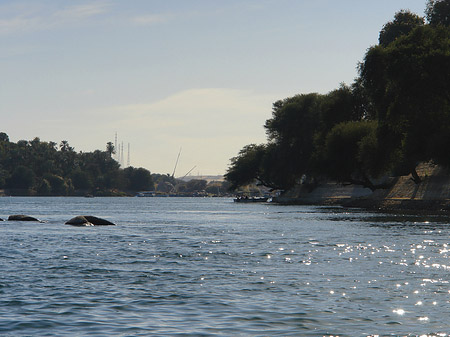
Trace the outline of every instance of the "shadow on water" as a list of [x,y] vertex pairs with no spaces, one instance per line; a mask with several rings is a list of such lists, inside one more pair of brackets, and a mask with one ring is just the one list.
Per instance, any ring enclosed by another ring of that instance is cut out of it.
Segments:
[[415,228],[425,230],[450,229],[450,215],[434,214],[422,214],[400,213],[384,213],[368,212],[363,209],[330,207],[320,209],[326,212],[333,213],[329,220],[339,222],[339,221],[365,223],[372,227],[397,228]]

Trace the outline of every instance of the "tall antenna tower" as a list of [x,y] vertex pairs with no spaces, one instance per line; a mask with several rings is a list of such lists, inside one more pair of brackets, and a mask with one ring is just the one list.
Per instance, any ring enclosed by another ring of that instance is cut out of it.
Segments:
[[130,143],[128,143],[128,147],[127,158],[127,167],[131,166],[130,165]]
[[121,145],[121,154],[120,163],[123,168],[124,162],[124,154],[123,156],[124,150],[124,145],[122,140]]

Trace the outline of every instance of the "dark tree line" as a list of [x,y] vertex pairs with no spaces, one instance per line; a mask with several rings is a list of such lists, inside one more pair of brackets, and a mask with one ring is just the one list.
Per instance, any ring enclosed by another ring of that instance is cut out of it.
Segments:
[[147,169],[129,167],[121,169],[119,163],[111,157],[114,150],[112,144],[108,143],[106,151],[82,152],[77,153],[66,140],[58,144],[54,142],[45,142],[36,137],[30,141],[21,140],[16,143],[10,142],[7,133],[0,133],[0,189],[7,189],[11,194],[52,195],[74,195],[90,193],[101,195],[111,195],[123,192],[133,192],[141,190],[152,190],[154,186],[151,173]]
[[377,178],[388,175],[393,176],[411,174],[416,183],[422,182],[415,169],[419,163],[431,161],[450,168],[450,0],[428,0],[426,7],[426,19],[406,10],[397,12],[393,20],[385,24],[380,31],[378,44],[369,48],[362,62],[358,65],[359,75],[351,86],[343,84],[337,89],[325,94],[301,94],[278,101],[273,104],[272,116],[264,125],[268,138],[267,143],[246,145],[233,159],[225,177],[234,188],[256,182],[274,189],[286,190],[300,183],[313,183],[322,177],[342,182],[361,184],[373,189],[384,186],[376,184]]

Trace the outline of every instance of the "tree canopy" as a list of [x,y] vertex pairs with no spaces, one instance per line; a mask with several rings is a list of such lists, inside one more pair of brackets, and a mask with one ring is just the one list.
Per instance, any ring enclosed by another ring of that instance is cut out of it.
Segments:
[[102,195],[110,195],[118,191],[133,192],[141,190],[153,190],[153,183],[151,173],[143,168],[131,168],[121,169],[119,163],[112,158],[111,144],[107,143],[107,151],[81,152],[77,153],[66,141],[61,141],[59,146],[54,142],[44,142],[37,137],[30,141],[20,140],[16,143],[10,142],[7,134],[3,132],[0,135],[0,189],[8,189],[12,194],[63,195],[73,195],[91,193]]
[[374,179],[384,175],[398,175],[411,174],[417,184],[421,182],[415,170],[418,163],[432,161],[450,168],[450,81],[450,0],[428,0],[426,12],[427,22],[421,17],[407,10],[401,10],[394,15],[394,19],[383,26],[379,35],[379,44],[368,49],[362,62],[358,65],[359,75],[351,86],[342,85],[337,89],[325,94],[314,93],[298,95],[274,102],[271,118],[265,123],[268,139],[266,144],[246,146],[232,161],[225,178],[235,187],[254,181],[272,188],[287,189],[303,181],[323,177],[339,181],[362,184],[374,189]]
[[395,14],[394,20],[389,22],[385,24],[380,32],[379,37],[379,44],[385,47],[387,46],[401,36],[409,34],[416,27],[424,25],[424,19],[413,13],[407,10],[401,10]]
[[430,24],[434,26],[440,25],[445,26],[450,26],[450,0],[428,0],[425,11],[427,19]]

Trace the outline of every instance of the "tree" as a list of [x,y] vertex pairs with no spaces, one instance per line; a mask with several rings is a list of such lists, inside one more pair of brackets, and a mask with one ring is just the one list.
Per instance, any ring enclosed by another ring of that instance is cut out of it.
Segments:
[[[376,120],[376,112],[367,89],[364,85],[363,81],[361,77],[357,77],[351,86],[353,107],[355,116],[359,116],[361,120]],[[357,67],[358,69],[362,66],[360,62]]]
[[394,20],[389,22],[385,24],[380,32],[379,37],[379,44],[385,47],[387,46],[401,36],[409,34],[416,27],[424,25],[424,19],[413,13],[407,10],[401,10],[395,14]]
[[124,171],[125,176],[128,182],[127,185],[127,189],[133,191],[146,191],[154,189],[154,185],[151,174],[149,171],[143,168],[139,168],[127,167]]
[[446,27],[450,26],[450,0],[428,0],[425,11],[428,22],[433,26],[441,25]]
[[[447,158],[447,149],[450,144],[444,135],[448,134],[449,128],[450,84],[447,77],[450,72],[450,35],[447,28],[440,26],[436,27],[425,26],[416,28],[387,47],[378,46],[370,49],[366,55],[364,64],[361,68],[361,75],[372,96],[379,122],[378,135],[380,146],[385,149],[386,156],[384,160],[391,163],[397,174],[403,174],[412,173],[415,180],[419,184],[420,179],[415,171],[416,165],[420,162]],[[436,148],[436,138],[445,143]]]
[[229,190],[229,183],[226,181],[212,181],[208,183],[205,189],[206,192],[211,195],[220,196],[224,194],[225,192]]
[[65,152],[73,152],[74,148],[69,145],[68,141],[64,140],[62,142],[61,140],[60,147],[60,151]]
[[[110,152],[97,150],[93,152],[78,153],[65,141],[60,142],[59,146],[54,142],[46,142],[37,137],[29,141],[21,140],[16,143],[10,142],[6,134],[0,132],[0,188],[27,189],[31,192],[36,192],[40,195],[67,195],[73,193],[74,189],[84,191],[95,190],[106,195],[116,189],[125,189],[128,182],[119,164],[111,156]],[[154,188],[150,172],[144,169],[134,169],[131,184],[139,184],[145,188]]]
[[8,171],[1,168],[1,164],[0,166],[0,188],[4,188],[9,178],[9,173]]
[[90,177],[88,173],[79,169],[77,169],[71,172],[70,178],[72,181],[75,190],[91,190],[92,188],[92,182]]
[[372,114],[369,105],[364,102],[366,95],[360,82],[350,87],[343,84],[337,89],[323,95],[313,93],[304,95],[298,95],[278,101],[273,104],[272,118],[266,121],[265,126],[269,142],[262,145],[251,144],[243,148],[237,156],[231,159],[231,165],[224,178],[231,183],[232,189],[254,182],[273,189],[287,190],[306,177],[312,177],[320,170],[315,166],[319,161],[317,147],[322,147],[327,133],[337,124],[348,121],[357,121],[369,118]]
[[377,121],[351,121],[341,123],[333,127],[327,135],[322,150],[323,152],[321,156],[322,161],[320,166],[322,173],[331,178],[338,181],[362,185],[375,191],[376,187],[371,180],[371,173],[373,173],[373,164],[369,159],[375,157],[377,149],[372,142],[375,137],[377,126]]
[[4,132],[0,132],[0,142],[9,142],[9,136],[5,133]]
[[202,179],[192,179],[186,183],[186,187],[188,192],[197,192],[205,190],[205,189],[207,185],[207,181]]
[[[70,187],[70,184],[62,177],[52,174],[46,174],[43,180],[45,185],[49,184],[50,188],[51,194],[56,195],[68,195]],[[45,189],[47,188],[46,186]]]
[[378,45],[370,48],[359,66],[359,76],[351,86],[343,85],[325,95],[313,94],[298,95],[273,103],[272,117],[265,122],[268,144],[246,146],[232,159],[226,177],[233,188],[255,181],[267,186],[285,189],[307,178],[323,175],[342,181],[362,183],[372,188],[371,178],[386,174],[402,175],[411,174],[416,183],[422,181],[415,170],[418,163],[430,160],[450,168],[450,157],[447,152],[450,147],[450,83],[448,79],[450,72],[450,0],[428,0],[426,15],[430,25],[425,25],[423,18],[407,10],[397,11],[393,20],[385,24],[380,32]]
[[52,188],[50,183],[46,179],[42,179],[39,183],[37,189],[37,190],[38,195],[45,195],[43,196],[51,195],[52,191]]
[[231,164],[227,171],[225,175],[225,179],[230,183],[230,190],[234,190],[241,186],[243,186],[252,183],[259,178],[259,174],[261,165],[262,156],[263,156],[265,147],[262,145],[250,144],[241,149],[238,156],[231,158]]
[[176,179],[170,174],[158,174],[154,173],[150,176],[152,176],[152,180],[156,186],[156,190],[159,192],[167,193],[173,190],[177,183]]
[[336,125],[343,122],[348,121],[360,120],[362,118],[361,111],[356,108],[354,95],[350,87],[342,83],[339,88],[334,90],[323,96],[320,108],[320,130],[327,132],[333,128]]
[[309,94],[298,95],[278,101],[273,104],[272,118],[266,121],[265,126],[271,148],[270,154],[271,160],[276,160],[283,165],[277,165],[278,172],[275,173],[285,178],[285,183],[283,189],[291,187],[299,179],[309,171],[311,157],[314,150],[314,137],[321,125],[321,106],[324,100],[324,96],[314,93]]
[[34,183],[35,177],[34,173],[30,168],[21,165],[15,168],[9,180],[8,185],[9,188],[18,189],[25,189],[27,190],[32,188]]
[[69,175],[72,170],[74,169],[77,155],[75,151],[74,152],[74,148],[69,145],[68,141],[63,140],[60,144],[60,150],[58,153],[58,165],[64,176]]
[[106,148],[106,150],[110,157],[112,157],[112,155],[116,153],[115,148],[112,142],[108,142]]

